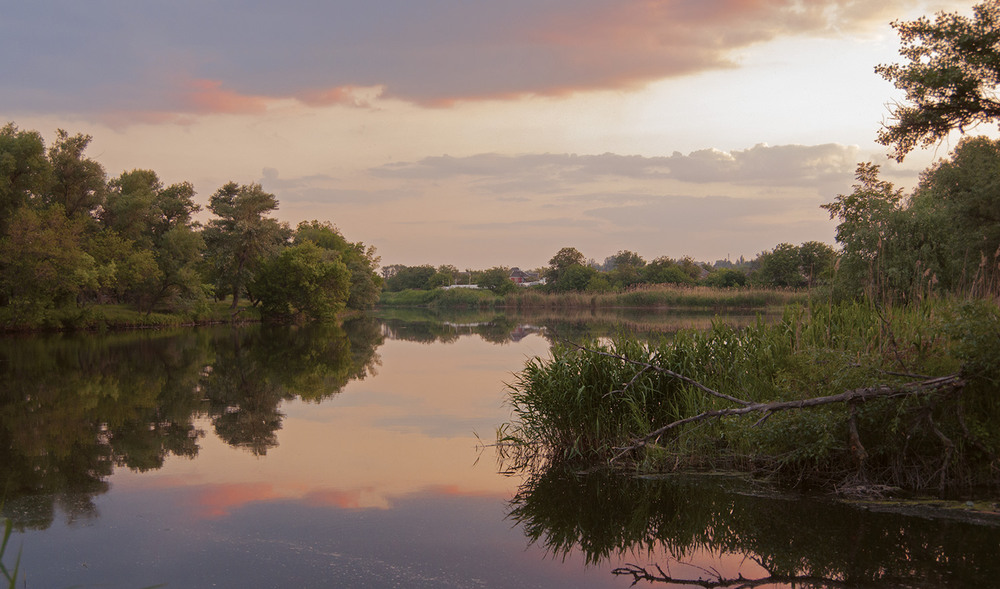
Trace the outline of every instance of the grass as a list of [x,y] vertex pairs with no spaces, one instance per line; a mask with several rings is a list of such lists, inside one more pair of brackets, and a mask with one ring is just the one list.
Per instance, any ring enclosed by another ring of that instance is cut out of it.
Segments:
[[[841,487],[853,482],[920,490],[1000,489],[1000,437],[993,426],[1000,418],[1000,313],[995,304],[937,300],[909,306],[881,309],[862,303],[789,307],[780,322],[760,322],[738,329],[717,321],[709,330],[680,332],[669,341],[646,343],[623,337],[605,345],[590,341],[583,349],[568,345],[554,347],[550,359],[531,359],[508,387],[513,420],[497,430],[498,442],[511,469],[548,462],[607,463],[635,440],[664,425],[702,412],[734,407],[733,403],[706,393],[690,383],[648,367],[655,366],[678,373],[712,389],[754,403],[797,400],[823,396],[875,385],[898,387],[920,378],[961,372],[968,384],[955,394],[871,400],[852,411],[845,403],[765,416],[704,420],[672,431],[620,460],[647,472],[680,469],[736,469],[770,475],[789,484]],[[852,421],[868,455],[859,463],[851,434]]]

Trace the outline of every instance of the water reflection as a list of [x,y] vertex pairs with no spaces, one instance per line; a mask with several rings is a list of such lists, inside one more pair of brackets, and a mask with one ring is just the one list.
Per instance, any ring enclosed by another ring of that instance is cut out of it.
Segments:
[[[555,468],[529,476],[509,505],[509,517],[520,526],[531,543],[540,545],[558,558],[581,550],[589,564],[613,563],[613,573],[635,581],[661,582],[671,586],[731,587],[767,586],[826,587],[838,586],[895,587],[992,586],[1000,576],[997,554],[998,524],[983,525],[963,521],[906,516],[817,500],[768,496],[752,493],[744,482],[716,477],[673,477],[665,479],[645,479],[604,472],[581,475]],[[700,562],[726,562],[737,563],[728,569]]]
[[495,312],[474,310],[444,312],[424,309],[391,309],[379,311],[378,316],[383,321],[386,335],[394,339],[427,343],[446,343],[455,341],[463,335],[476,335],[489,342],[500,344],[516,342],[531,334],[539,334],[552,343],[560,341],[584,342],[604,338],[627,336],[653,340],[671,337],[683,329],[708,329],[714,321],[722,321],[735,326],[747,325],[760,319],[771,320],[775,317],[752,313],[721,316],[713,312],[657,313],[642,309],[533,309],[529,310],[509,309]]
[[137,332],[99,336],[87,334],[0,338],[0,482],[6,513],[20,529],[47,529],[58,505],[70,521],[94,515],[93,498],[108,491],[107,479],[118,466],[141,472],[160,469],[168,456],[196,457],[205,432],[194,424],[199,417],[208,417],[218,437],[230,444],[261,456],[277,444],[276,433],[282,422],[279,403],[295,397],[315,402],[336,394],[350,381],[368,376],[378,364],[376,349],[383,341],[377,320],[362,317],[339,326],[219,328]]

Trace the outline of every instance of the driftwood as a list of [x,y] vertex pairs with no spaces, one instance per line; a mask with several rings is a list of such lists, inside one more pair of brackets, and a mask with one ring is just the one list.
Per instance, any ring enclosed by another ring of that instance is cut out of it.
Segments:
[[[757,413],[762,414],[757,424],[764,422],[771,415],[781,411],[803,409],[845,402],[852,408],[848,422],[853,455],[861,465],[868,456],[857,433],[856,420],[856,405],[875,398],[890,398],[932,394],[959,390],[966,384],[958,373],[939,377],[922,377],[910,374],[905,375],[921,379],[895,386],[880,385],[849,390],[839,394],[788,401],[756,403],[716,391],[695,380],[670,370],[645,362],[636,361],[622,356],[573,344],[576,348],[592,353],[614,358],[642,367],[639,373],[620,390],[608,393],[621,392],[633,384],[641,374],[647,371],[655,371],[678,379],[712,396],[736,403],[739,407],[707,411],[672,422],[653,431],[626,447],[616,448],[619,452],[611,458],[612,462],[655,441],[668,431],[686,424],[712,419]],[[928,414],[928,419],[932,429],[950,450],[953,445],[936,427]]]

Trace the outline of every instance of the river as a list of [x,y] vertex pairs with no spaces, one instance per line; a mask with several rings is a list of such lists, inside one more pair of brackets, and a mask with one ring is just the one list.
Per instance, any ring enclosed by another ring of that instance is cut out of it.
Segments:
[[631,478],[619,474],[547,472],[502,474],[492,447],[496,428],[510,417],[504,386],[531,356],[546,356],[553,341],[613,337],[620,332],[665,338],[678,328],[705,328],[713,317],[639,313],[509,316],[472,313],[445,315],[396,311],[350,319],[341,326],[272,327],[255,325],[99,334],[53,334],[0,337],[0,503],[14,530],[2,559],[8,570],[18,567],[17,587],[628,587],[632,585],[726,587],[954,587],[1000,585],[1000,528],[995,520],[909,516],[808,498],[767,494],[722,477]]

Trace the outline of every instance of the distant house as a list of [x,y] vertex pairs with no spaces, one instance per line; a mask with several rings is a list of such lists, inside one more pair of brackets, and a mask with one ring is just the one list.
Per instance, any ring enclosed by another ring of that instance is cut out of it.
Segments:
[[515,267],[511,269],[509,277],[510,280],[516,284],[522,284],[526,282],[529,278],[528,274],[522,271],[519,268]]

